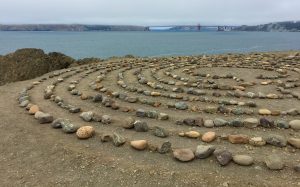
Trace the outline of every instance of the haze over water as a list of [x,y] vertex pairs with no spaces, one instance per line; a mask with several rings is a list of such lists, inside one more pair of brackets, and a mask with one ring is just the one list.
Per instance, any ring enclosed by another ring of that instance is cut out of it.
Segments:
[[0,55],[6,54],[20,48],[40,48],[48,52],[56,51],[66,54],[75,58],[94,57],[106,58],[113,56],[122,56],[129,54],[140,56],[152,56],[191,55],[229,53],[236,53],[262,51],[299,50],[300,50],[300,33],[286,32],[196,32],[0,32]]

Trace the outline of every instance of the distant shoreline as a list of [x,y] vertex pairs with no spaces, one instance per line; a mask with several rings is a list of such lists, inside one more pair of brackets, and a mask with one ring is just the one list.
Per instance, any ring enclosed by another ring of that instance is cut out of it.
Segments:
[[118,31],[129,31],[162,32],[168,31],[177,32],[187,32],[218,31],[223,32],[242,31],[246,31],[273,32],[300,32],[300,21],[286,21],[284,22],[277,22],[259,25],[250,26],[246,25],[239,26],[221,25],[208,26],[204,25],[197,24],[193,25],[175,25],[167,26],[169,25],[155,26],[149,26],[127,25],[103,25],[73,24],[0,24],[0,31],[37,31],[35,32],[44,31],[53,32],[57,31],[80,32],[95,32]]

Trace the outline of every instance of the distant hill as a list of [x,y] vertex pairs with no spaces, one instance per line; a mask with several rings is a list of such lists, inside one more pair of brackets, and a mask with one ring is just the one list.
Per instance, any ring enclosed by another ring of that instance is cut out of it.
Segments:
[[93,63],[97,62],[101,62],[102,60],[98,58],[88,58],[76,60],[72,58],[61,53],[55,52],[45,53],[42,49],[26,48],[24,49],[19,49],[12,53],[2,56],[0,54],[0,86],[7,83],[16,81],[20,81],[34,78],[40,76],[44,74],[52,71],[79,65]]
[[146,30],[146,27],[141,26],[119,25],[91,25],[71,24],[32,24],[12,25],[1,25],[0,23],[0,31],[142,31]]
[[274,31],[281,32],[300,32],[300,21],[295,22],[289,21],[285,21],[287,22],[278,22],[265,24],[253,26],[249,26],[245,25],[238,27],[236,27],[232,30],[235,31],[257,31],[272,32],[276,32]]

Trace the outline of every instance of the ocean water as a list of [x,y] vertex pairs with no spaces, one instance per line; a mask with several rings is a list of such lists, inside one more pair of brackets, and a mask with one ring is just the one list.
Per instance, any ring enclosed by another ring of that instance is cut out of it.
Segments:
[[300,33],[284,32],[0,32],[0,55],[6,54],[20,48],[40,48],[47,52],[57,51],[66,54],[75,58],[94,57],[106,58],[113,56],[122,56],[129,54],[140,56],[152,56],[188,55],[233,53],[290,50],[300,50]]

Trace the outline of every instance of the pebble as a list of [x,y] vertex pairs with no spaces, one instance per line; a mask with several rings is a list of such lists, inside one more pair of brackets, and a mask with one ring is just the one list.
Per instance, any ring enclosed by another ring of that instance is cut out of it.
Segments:
[[21,107],[25,107],[29,104],[29,100],[25,100],[21,102],[19,106]]
[[104,124],[110,124],[112,122],[112,118],[108,115],[103,115],[101,119],[101,122]]
[[128,117],[123,120],[122,121],[122,127],[126,129],[132,129],[134,126],[135,119],[132,118],[132,117]]
[[214,126],[219,127],[224,126],[229,124],[226,120],[219,118],[218,118],[214,119],[213,123],[214,121]]
[[186,137],[193,138],[197,138],[201,136],[201,134],[199,132],[195,131],[187,131],[189,132],[185,132],[184,134]]
[[80,127],[77,131],[76,134],[79,139],[87,139],[93,136],[95,132],[95,129],[91,126],[84,126]]
[[233,158],[233,160],[236,164],[244,166],[248,166],[253,164],[254,160],[251,156],[245,155],[234,155]]
[[288,129],[289,127],[289,125],[287,121],[283,120],[277,120],[274,122],[275,126],[278,126],[276,127],[281,128]]
[[204,159],[210,156],[215,150],[216,149],[215,146],[211,145],[198,145],[196,149],[195,156],[197,158]]
[[175,103],[175,108],[180,110],[184,110],[188,109],[188,105],[184,102],[179,102]]
[[244,119],[243,122],[244,126],[248,128],[254,128],[258,126],[259,124],[259,123],[258,119],[254,118],[246,118],[248,119]]
[[249,137],[246,135],[241,134],[238,134],[234,135],[229,135],[228,138],[229,142],[233,144],[245,144],[249,142]]
[[99,122],[101,122],[102,118],[102,115],[94,113],[94,115],[92,117],[92,121]]
[[68,121],[64,121],[66,122],[61,124],[62,126],[62,128],[63,132],[68,133],[75,133],[79,127],[78,126],[73,124]]
[[290,127],[295,130],[300,130],[300,120],[293,120],[289,122]]
[[40,124],[49,123],[51,123],[53,120],[53,116],[47,113],[41,113],[37,116],[37,120],[38,120]]
[[158,113],[155,111],[148,111],[147,113],[146,111],[146,115],[148,118],[157,119],[158,117]]
[[36,105],[32,105],[34,106],[31,106],[29,110],[29,114],[34,115],[38,110],[39,112],[39,107]]
[[273,134],[269,135],[266,139],[266,142],[269,144],[279,147],[285,147],[287,145],[287,141],[283,136],[279,135],[271,135]]
[[142,150],[146,149],[148,144],[146,140],[133,140],[135,141],[131,141],[130,144],[132,147],[138,150]]
[[70,113],[79,113],[81,110],[81,108],[79,107],[71,107],[69,110]]
[[53,128],[62,128],[62,126],[68,123],[69,123],[69,121],[65,119],[61,118],[58,118],[54,120],[51,125]]
[[115,134],[114,132],[112,137],[113,141],[113,144],[118,147],[122,145],[126,142],[126,139],[122,136],[115,132]]
[[97,94],[93,97],[92,101],[95,102],[102,102],[103,98],[101,94]]
[[134,127],[135,131],[140,132],[146,132],[150,129],[149,128],[146,122],[143,122],[138,120],[134,122]]
[[147,115],[146,111],[142,109],[138,109],[136,112],[136,116],[141,117],[147,117]]
[[228,125],[234,127],[242,127],[243,126],[243,122],[239,119],[235,119],[231,121],[230,121]]
[[283,169],[284,165],[283,161],[282,161],[281,157],[277,156],[279,155],[274,155],[274,154],[272,155],[268,155],[265,160],[265,163],[268,168],[272,170],[279,170]]
[[265,118],[260,118],[260,125],[265,128],[270,128],[274,126],[274,122]]
[[263,146],[267,143],[266,142],[262,137],[252,137],[251,139],[250,137],[249,143],[250,145],[257,146]]
[[95,112],[89,111],[87,112],[82,112],[80,115],[80,116],[84,121],[88,122],[92,120],[94,113]]
[[208,128],[210,128],[214,127],[214,123],[213,120],[205,120],[204,122],[204,126]]
[[169,115],[164,113],[159,113],[158,119],[163,120],[168,120],[169,119]]
[[289,144],[296,148],[300,149],[300,139],[298,138],[289,138],[288,141]]
[[218,150],[218,149],[213,152],[213,153],[215,156],[218,162],[221,166],[225,166],[229,164],[231,162],[232,158],[232,154],[227,150]]
[[187,162],[193,160],[195,156],[192,150],[190,149],[175,149],[173,152],[173,154],[174,158],[175,158],[180,161],[185,162]]
[[210,142],[214,141],[216,137],[216,133],[212,131],[204,133],[202,137],[201,136],[202,141],[209,143]]
[[158,137],[164,138],[169,136],[169,135],[168,131],[161,127],[157,126],[155,126],[153,130],[153,134]]
[[191,126],[195,126],[195,119],[191,118],[187,118],[183,120],[183,123],[186,125]]
[[42,113],[44,112],[38,111],[34,114],[34,118],[36,119],[40,118],[38,117],[40,116],[45,113]]
[[258,111],[260,115],[271,115],[272,112],[270,110],[266,109],[259,109],[259,111]]
[[158,151],[160,154],[164,154],[167,153],[171,151],[171,143],[168,141],[165,142],[164,141],[158,149]]

